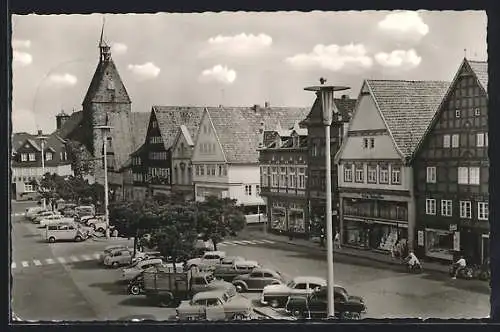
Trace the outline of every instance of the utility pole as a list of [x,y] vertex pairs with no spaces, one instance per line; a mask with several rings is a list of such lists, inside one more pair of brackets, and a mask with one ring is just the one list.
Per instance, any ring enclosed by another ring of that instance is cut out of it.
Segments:
[[103,145],[103,156],[104,178],[104,202],[105,208],[106,238],[109,239],[110,237],[109,213],[109,206],[108,179],[107,170],[108,172],[107,165],[107,133],[113,128],[108,125],[108,118],[106,115],[106,120],[105,125],[97,126],[94,128],[102,131]]
[[[42,130],[39,130],[37,139],[39,139],[41,143],[41,159],[42,175],[41,177],[42,181],[45,175],[45,155],[44,151],[45,147],[45,141],[47,137],[42,135]],[[42,197],[42,204],[44,211],[46,208],[46,201],[45,197]]]

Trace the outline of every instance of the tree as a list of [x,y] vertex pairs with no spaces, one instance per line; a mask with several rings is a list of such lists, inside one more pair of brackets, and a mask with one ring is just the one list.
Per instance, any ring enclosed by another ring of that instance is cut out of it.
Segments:
[[92,173],[92,158],[93,158],[91,154],[82,143],[75,141],[69,140],[66,144],[67,149],[68,153],[68,159],[71,160],[71,167],[76,177],[83,177]]
[[245,226],[246,222],[244,213],[242,208],[236,205],[237,200],[227,198],[221,199],[214,197],[208,197],[204,202],[198,203],[197,210],[197,231],[202,234],[205,240],[211,240],[214,245],[214,249],[217,250],[217,244],[221,242],[224,238],[237,232],[242,230]]

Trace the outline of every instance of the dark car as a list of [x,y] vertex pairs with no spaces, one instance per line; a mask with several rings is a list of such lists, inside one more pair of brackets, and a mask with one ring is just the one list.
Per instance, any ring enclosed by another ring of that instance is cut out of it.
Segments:
[[243,274],[235,277],[232,282],[235,286],[238,292],[255,291],[262,291],[265,286],[270,285],[280,284],[287,283],[287,278],[277,271],[271,269],[265,268],[255,268],[251,272],[247,274]]
[[241,260],[243,261],[236,261],[231,265],[225,265],[221,264],[214,267],[213,274],[216,279],[221,279],[225,281],[232,282],[237,276],[250,273],[256,268],[260,268],[260,266],[257,262],[253,261],[247,261]]
[[128,293],[132,295],[139,295],[143,293],[144,289],[144,279],[143,272],[141,272],[141,273],[132,279],[129,283],[127,289]]
[[[287,312],[298,318],[327,318],[328,304],[327,287],[322,287],[321,289],[307,296],[290,296],[285,308]],[[343,287],[335,286],[334,289],[334,298],[335,314],[337,318],[344,319],[360,319],[362,314],[366,312],[366,306],[363,299],[358,296],[350,296]]]

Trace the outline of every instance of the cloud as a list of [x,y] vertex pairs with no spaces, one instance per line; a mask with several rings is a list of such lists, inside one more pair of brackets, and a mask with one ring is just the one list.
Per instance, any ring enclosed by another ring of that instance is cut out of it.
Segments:
[[48,77],[48,82],[53,85],[56,86],[60,87],[71,86],[75,85],[77,82],[77,77],[71,74],[65,73],[63,74],[53,74]]
[[407,51],[405,50],[395,50],[390,53],[380,52],[375,55],[375,59],[381,66],[386,67],[392,68],[411,69],[417,67],[421,63],[422,59],[413,48]]
[[206,48],[199,54],[202,56],[208,56],[216,54],[220,54],[234,56],[251,56],[256,55],[269,48],[272,44],[273,40],[269,35],[261,33],[257,35],[242,33],[241,34],[230,36],[217,35],[208,39]]
[[321,44],[316,45],[310,53],[304,54],[306,53],[299,54],[286,58],[285,62],[298,69],[320,68],[335,71],[340,71],[346,69],[364,69],[372,67],[373,62],[372,58],[368,56],[364,45],[350,43],[352,44],[341,46],[333,44],[325,46]]
[[17,67],[22,67],[30,65],[33,61],[33,59],[32,55],[26,52],[22,52],[14,50],[13,51],[13,65]]
[[12,114],[12,124],[13,132],[29,132],[33,133],[36,129],[36,124],[35,117],[33,111],[25,109],[13,109]]
[[113,43],[112,46],[111,50],[113,54],[119,55],[127,53],[128,47],[127,45],[122,43],[116,42],[117,43]]
[[429,27],[423,20],[419,13],[415,11],[398,11],[387,15],[383,20],[378,23],[378,27],[380,30],[390,34],[398,38],[412,38],[417,40],[427,35],[429,31]]
[[215,66],[209,69],[203,70],[200,76],[200,82],[217,82],[225,84],[232,84],[235,80],[237,75],[235,70],[230,69],[226,66],[219,65],[215,65]]
[[12,42],[12,47],[13,49],[26,48],[30,48],[31,44],[31,41],[29,40],[23,40],[13,39]]
[[141,65],[135,65],[129,64],[128,66],[128,70],[130,70],[138,79],[142,81],[143,80],[153,79],[157,77],[160,73],[160,68],[155,65],[155,64],[151,62],[148,62]]

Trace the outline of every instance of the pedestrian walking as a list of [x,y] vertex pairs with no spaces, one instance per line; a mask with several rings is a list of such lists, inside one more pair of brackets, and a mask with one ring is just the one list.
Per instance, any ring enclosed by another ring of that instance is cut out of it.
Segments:
[[337,231],[335,235],[334,242],[334,247],[335,249],[339,249],[340,250],[341,248],[340,235],[338,231]]

